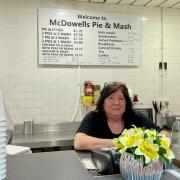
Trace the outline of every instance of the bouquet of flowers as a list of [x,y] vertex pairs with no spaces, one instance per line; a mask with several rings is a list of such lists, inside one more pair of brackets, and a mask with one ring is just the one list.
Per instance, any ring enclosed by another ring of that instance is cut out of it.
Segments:
[[163,163],[171,163],[171,160],[175,157],[170,147],[170,139],[159,133],[155,130],[151,129],[138,128],[134,125],[133,128],[123,130],[122,135],[121,135],[117,138],[113,139],[113,142],[115,146],[119,150],[121,154],[125,152],[133,156],[135,160],[136,159],[140,159],[143,160],[144,167],[151,163],[159,161]]

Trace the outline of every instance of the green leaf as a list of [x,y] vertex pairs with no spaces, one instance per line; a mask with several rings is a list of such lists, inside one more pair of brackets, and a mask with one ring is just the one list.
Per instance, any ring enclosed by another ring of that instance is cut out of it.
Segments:
[[161,140],[161,136],[157,136],[155,140],[154,139],[154,143],[160,145]]
[[167,150],[165,148],[161,147],[159,147],[159,149],[158,154],[161,155],[165,154]]
[[144,138],[148,138],[148,134],[146,133],[144,133]]
[[170,163],[170,161],[166,158],[164,156],[160,156],[159,159],[162,163],[167,164],[165,163]]

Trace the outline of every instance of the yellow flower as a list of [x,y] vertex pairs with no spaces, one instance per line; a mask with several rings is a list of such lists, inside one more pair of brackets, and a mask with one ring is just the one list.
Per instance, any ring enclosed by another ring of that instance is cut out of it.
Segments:
[[124,129],[123,133],[122,131],[122,136],[129,136],[136,133],[135,132],[135,131],[132,127],[131,129],[127,130],[129,129]]
[[144,133],[144,132],[142,128],[138,128],[135,126],[134,125],[134,129],[136,133],[140,134]]
[[160,143],[161,146],[165,148],[165,149],[170,147],[170,139],[165,137],[163,137]]
[[165,152],[164,157],[170,160],[174,159],[175,157],[171,149],[169,148],[167,148],[166,150],[166,154]]
[[118,148],[118,149],[122,149],[124,147],[123,144],[121,144],[119,140],[117,139],[119,138],[114,138],[113,141],[114,146]]
[[148,136],[149,139],[151,137],[154,138],[157,136],[157,132],[155,130],[151,130],[147,129],[143,132],[146,133]]
[[138,155],[144,155],[145,159],[145,162],[146,164],[151,162],[152,161],[157,160],[159,157],[158,152],[157,152],[159,148],[158,145],[154,144],[152,144],[143,140],[142,140],[139,146],[135,151],[135,154]]
[[170,139],[169,138],[163,137],[160,143],[161,147],[162,147],[166,150],[165,154],[163,154],[164,157],[170,160],[174,158],[175,158],[175,157],[171,149],[170,148]]
[[119,138],[115,138],[113,141],[114,145],[119,149],[120,153],[122,153],[126,152],[131,154],[137,158],[142,158],[143,155],[143,158],[144,164],[148,164],[155,161],[161,160],[167,162],[172,162],[170,161],[174,158],[174,154],[170,148],[170,139],[159,133],[158,134],[156,130],[151,130],[147,129],[145,130],[141,128],[137,128],[136,126],[133,126],[133,128],[127,129],[124,130]]
[[127,140],[125,144],[128,148],[130,147],[134,147],[139,145],[140,141],[142,138],[140,135],[132,135],[134,136],[130,136]]

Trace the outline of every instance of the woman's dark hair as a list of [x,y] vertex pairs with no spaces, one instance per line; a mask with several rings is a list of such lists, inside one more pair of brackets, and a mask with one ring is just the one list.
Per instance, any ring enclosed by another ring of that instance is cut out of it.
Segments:
[[125,84],[118,82],[112,82],[110,83],[105,85],[101,91],[100,96],[97,102],[96,111],[97,112],[102,113],[100,114],[105,114],[104,109],[104,102],[107,97],[113,93],[119,90],[123,93],[124,97],[125,97],[126,103],[125,111],[123,115],[123,119],[125,120],[129,117],[130,117],[133,111],[132,108],[132,102],[128,92],[128,89]]

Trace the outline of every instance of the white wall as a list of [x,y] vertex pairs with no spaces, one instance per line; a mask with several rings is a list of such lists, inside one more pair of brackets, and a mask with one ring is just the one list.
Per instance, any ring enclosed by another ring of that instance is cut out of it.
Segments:
[[[82,85],[85,80],[90,80],[95,84],[103,85],[104,82],[114,80],[126,82],[133,92],[139,95],[140,100],[147,106],[151,106],[152,100],[162,96],[161,79],[162,79],[158,70],[158,62],[162,59],[161,48],[161,8],[155,8],[133,7],[114,5],[106,5],[95,3],[77,3],[71,0],[5,0],[1,0],[0,4],[0,89],[2,90],[7,108],[14,123],[21,123],[24,121],[31,120],[34,115],[37,122],[59,122],[70,121],[75,111],[78,100],[79,87],[78,82],[78,67],[52,66],[39,66],[37,56],[37,8],[56,8],[77,9],[93,11],[105,11],[132,14],[136,14],[140,17],[145,17],[149,20],[142,23],[142,54],[140,66],[136,68],[124,67],[106,67],[102,68],[98,67],[81,67],[80,72],[80,77]],[[164,79],[164,96],[169,98],[170,102],[170,109],[176,114],[180,114],[180,61],[180,24],[179,22],[180,10],[164,9],[164,27],[163,48],[164,61],[168,61],[168,71]],[[81,120],[80,110],[75,120]]]

